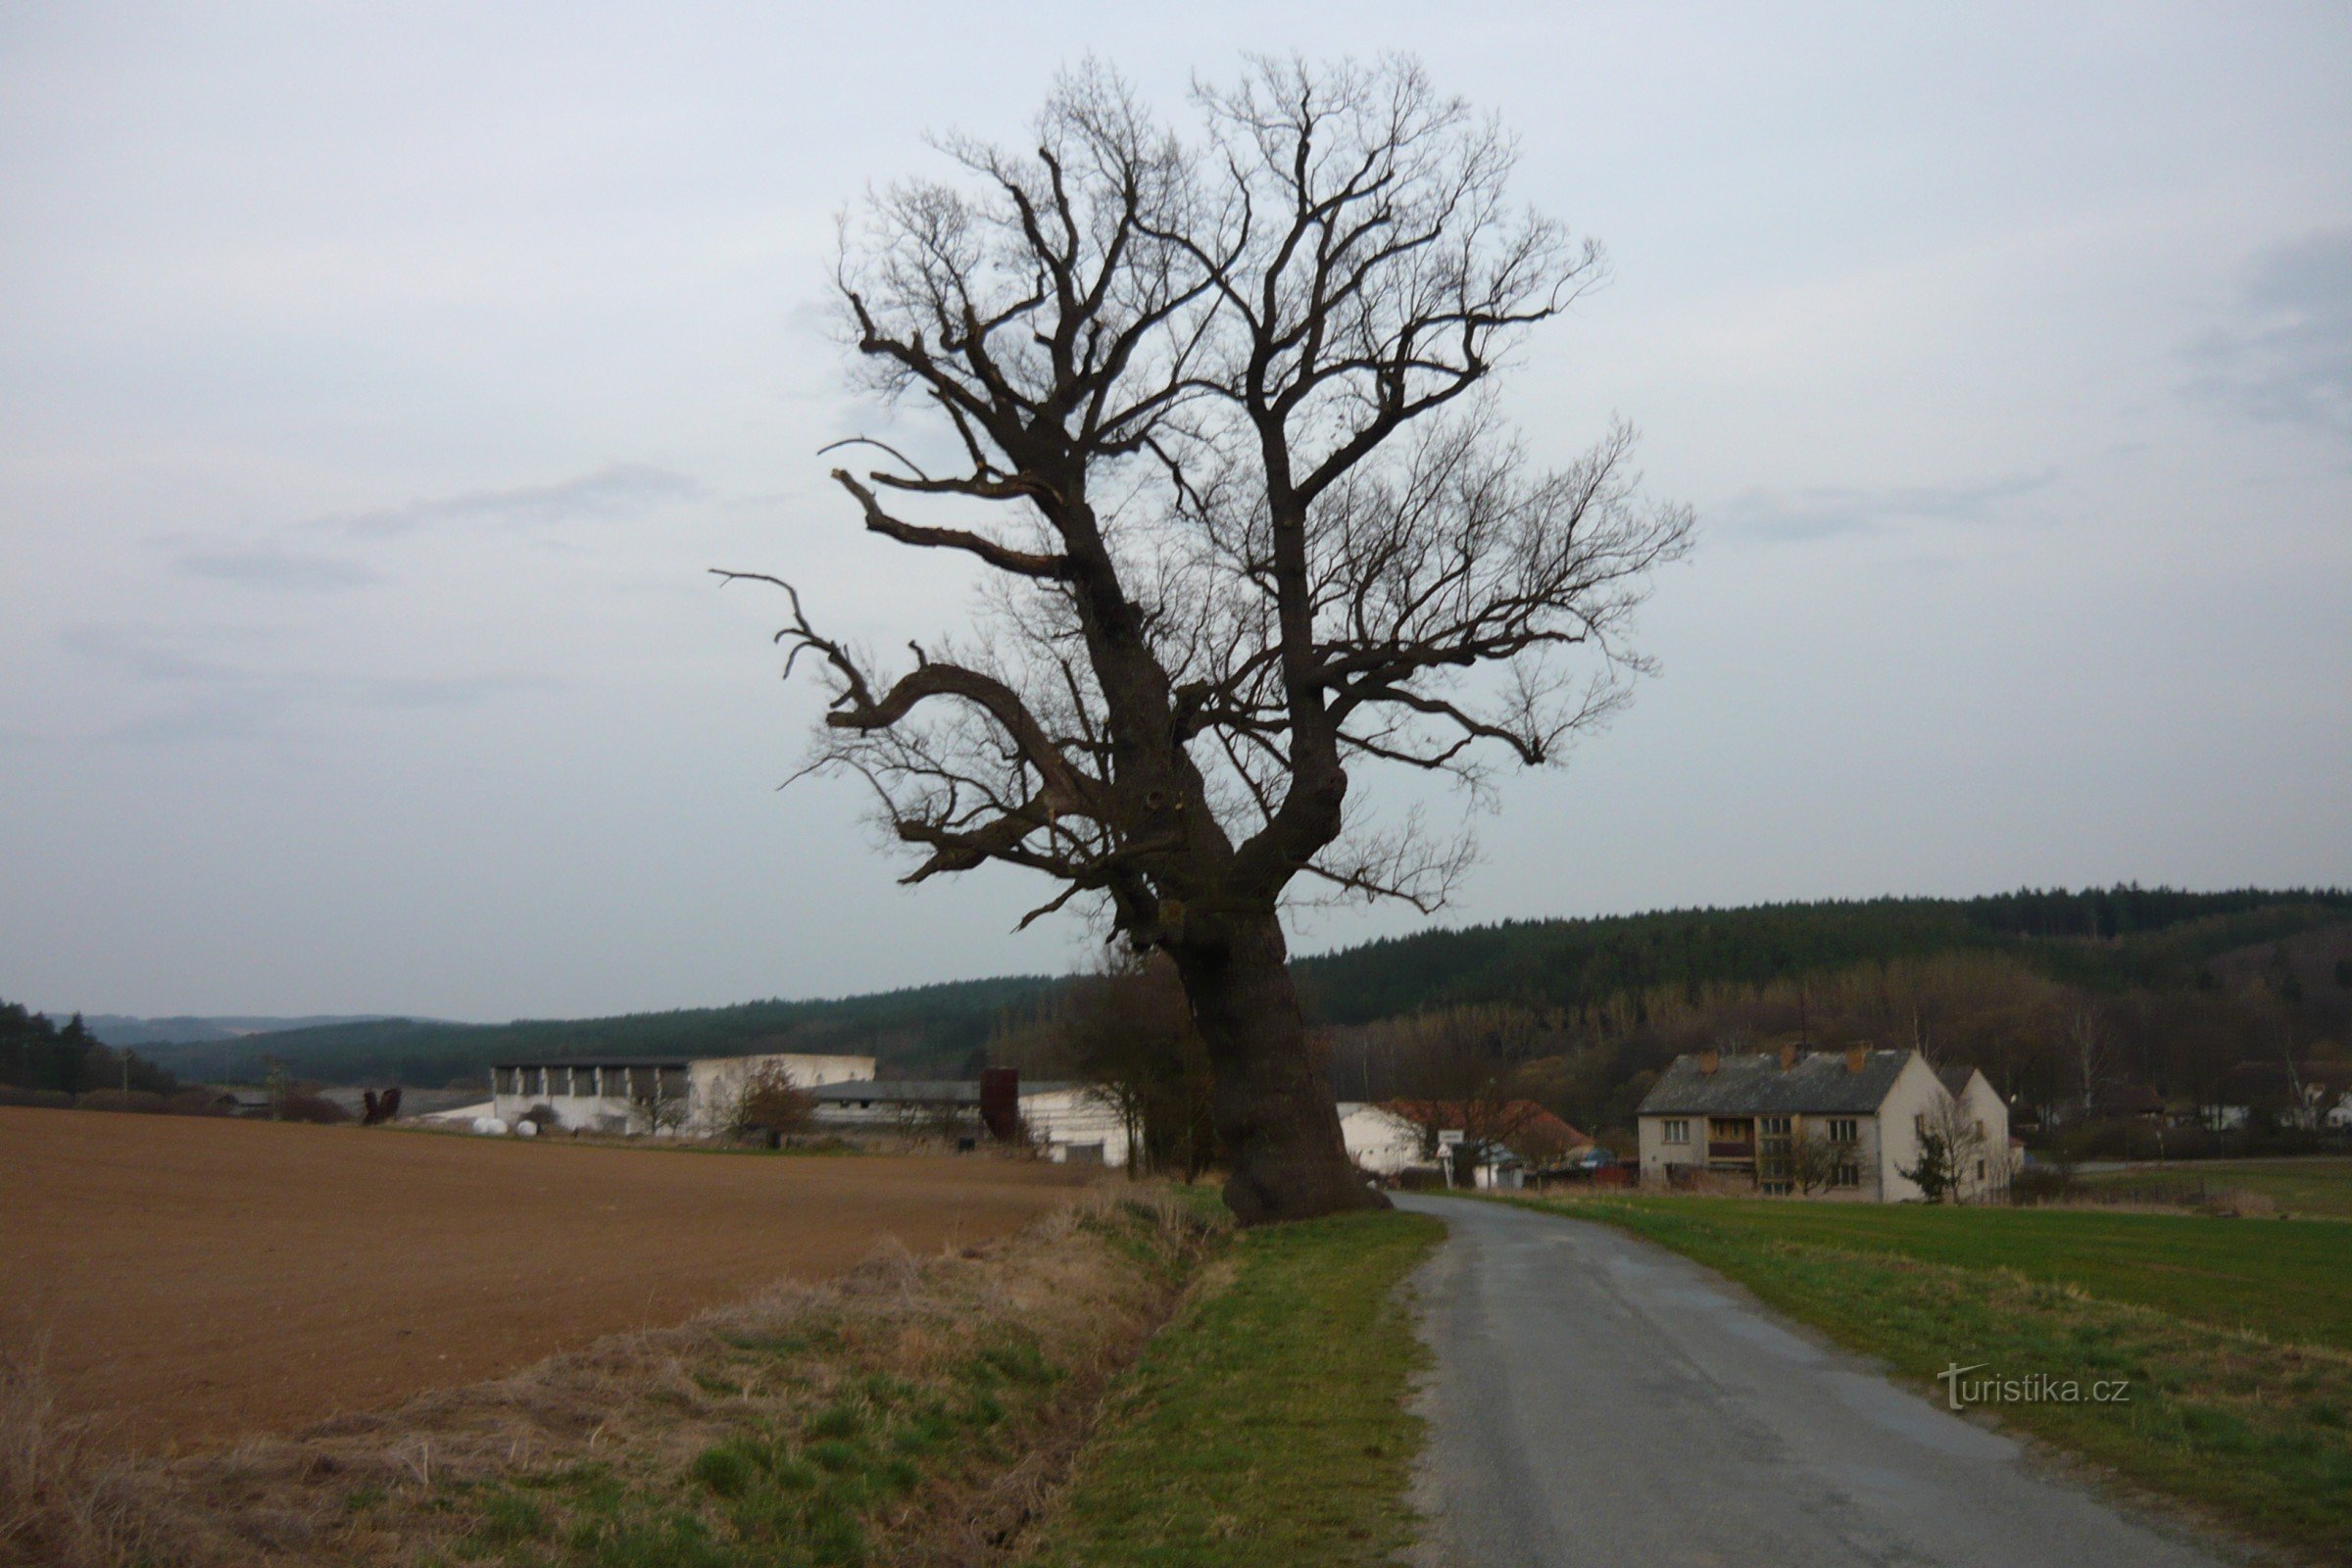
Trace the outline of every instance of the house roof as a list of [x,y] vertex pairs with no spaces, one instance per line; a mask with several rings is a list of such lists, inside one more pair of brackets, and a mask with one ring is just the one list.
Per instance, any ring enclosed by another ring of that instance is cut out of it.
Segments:
[[[1379,1107],[1419,1125],[1472,1131],[1508,1143],[1517,1138],[1530,1143],[1549,1142],[1572,1147],[1591,1143],[1586,1134],[1532,1101],[1520,1100],[1482,1105],[1461,1102],[1391,1100]],[[1483,1124],[1474,1130],[1470,1124],[1473,1118]]]
[[1972,1078],[1976,1075],[1977,1069],[1969,1065],[1947,1065],[1936,1069],[1936,1075],[1947,1092],[1955,1099],[1963,1097]]
[[1637,1114],[1876,1114],[1915,1051],[1887,1049],[1863,1052],[1860,1072],[1848,1072],[1845,1052],[1820,1052],[1801,1054],[1785,1070],[1777,1054],[1723,1054],[1714,1073],[1701,1072],[1698,1055],[1680,1055],[1642,1101]]

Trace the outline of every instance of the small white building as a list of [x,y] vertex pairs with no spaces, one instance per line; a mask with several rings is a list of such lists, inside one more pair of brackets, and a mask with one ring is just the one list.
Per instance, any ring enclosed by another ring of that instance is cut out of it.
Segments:
[[573,1058],[539,1062],[506,1062],[493,1066],[493,1117],[512,1126],[542,1105],[561,1129],[612,1133],[703,1136],[721,1131],[746,1082],[761,1072],[780,1071],[802,1090],[874,1077],[874,1056],[769,1053],[718,1057],[649,1056]]

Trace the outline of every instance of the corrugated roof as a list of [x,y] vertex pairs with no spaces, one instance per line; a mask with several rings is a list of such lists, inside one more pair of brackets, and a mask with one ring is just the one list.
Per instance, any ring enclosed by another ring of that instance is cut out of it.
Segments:
[[[816,1086],[807,1091],[818,1103],[853,1102],[979,1104],[981,1087],[976,1080],[854,1080]],[[1083,1087],[1075,1082],[1054,1081],[1021,1082],[1018,1093],[1023,1097]]]
[[681,1056],[536,1056],[505,1059],[493,1063],[495,1068],[539,1067],[607,1067],[688,1068],[696,1058]]
[[1641,1103],[1638,1114],[1745,1115],[1750,1114],[1872,1114],[1880,1108],[1913,1052],[1907,1049],[1866,1052],[1860,1072],[1848,1072],[1843,1052],[1809,1053],[1785,1070],[1777,1054],[1723,1055],[1714,1074],[1701,1073],[1697,1055],[1680,1055]]

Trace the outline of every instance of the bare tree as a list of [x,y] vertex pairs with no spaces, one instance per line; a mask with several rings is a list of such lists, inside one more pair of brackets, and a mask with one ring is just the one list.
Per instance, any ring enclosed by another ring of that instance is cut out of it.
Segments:
[[632,1098],[634,1114],[647,1135],[675,1135],[683,1131],[689,1118],[690,1106],[681,1070],[656,1067],[630,1069],[635,1081]]
[[2082,1110],[2087,1116],[2092,1110],[2098,1090],[2111,1074],[2115,1053],[2115,1042],[2095,1004],[2086,1001],[2079,1004],[2070,1014],[2067,1023],[2067,1038],[2080,1085]]
[[1349,1167],[1288,970],[1281,907],[1304,890],[1439,906],[1468,859],[1468,838],[1428,833],[1415,813],[1381,822],[1349,789],[1357,761],[1389,761],[1482,786],[1487,758],[1541,765],[1617,708],[1645,664],[1624,640],[1651,568],[1685,550],[1689,514],[1639,502],[1625,429],[1556,471],[1537,467],[1485,390],[1512,348],[1602,275],[1598,248],[1506,203],[1513,144],[1402,60],[1367,67],[1257,61],[1234,88],[1197,93],[1204,129],[1189,143],[1159,125],[1117,78],[1092,66],[1060,80],[1040,117],[1034,156],[951,138],[954,178],[891,186],[845,232],[838,276],[848,331],[876,390],[938,420],[929,463],[872,440],[883,466],[832,474],[872,532],[909,547],[957,552],[984,569],[986,636],[923,649],[898,674],[816,627],[783,578],[749,572],[788,593],[787,668],[811,661],[832,697],[812,765],[864,779],[891,833],[922,854],[906,881],[997,863],[1038,871],[1059,887],[1021,923],[1081,900],[1131,945],[1171,956],[1209,1054],[1230,1206],[1247,1223],[1378,1203]]
[[1782,1174],[1803,1195],[1834,1188],[1854,1165],[1857,1155],[1855,1140],[1832,1138],[1826,1126],[1816,1126],[1809,1120],[1789,1142],[1782,1158]]
[[992,1039],[990,1056],[1037,1077],[1078,1079],[1119,1116],[1128,1137],[1130,1174],[1181,1170],[1187,1183],[1197,1181],[1211,1162],[1216,1138],[1211,1115],[1212,1080],[1204,1044],[1195,1027],[1180,978],[1165,956],[1112,950],[1102,955],[1095,969],[1064,984],[1051,1012]]
[[1960,1100],[1947,1093],[1937,1093],[1930,1109],[1919,1114],[1920,1159],[1918,1166],[1898,1172],[1919,1184],[1930,1202],[1949,1200],[1956,1204],[1987,1198],[2006,1180],[2006,1150],[2000,1151],[2000,1167],[1995,1170],[1986,1128]]
[[1424,1155],[1438,1156],[1442,1136],[1452,1138],[1452,1161],[1465,1172],[1482,1166],[1501,1148],[1540,1164],[1566,1154],[1554,1118],[1532,1097],[1526,1066],[1542,1032],[1542,1022],[1524,1009],[1506,1005],[1459,1006],[1374,1027],[1387,1039],[1401,1096],[1387,1104],[1421,1129]]

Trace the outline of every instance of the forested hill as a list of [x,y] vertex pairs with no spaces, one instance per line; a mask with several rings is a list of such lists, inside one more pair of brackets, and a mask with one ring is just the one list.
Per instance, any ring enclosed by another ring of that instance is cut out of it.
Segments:
[[[2352,919],[2352,890],[2191,892],[2125,887],[2082,892],[2033,891],[1965,900],[1890,899],[1686,910],[1434,930],[1298,960],[1311,1013],[1330,1023],[1359,1023],[1460,1003],[1504,1002],[1574,1012],[1619,997],[1718,982],[1751,985],[1883,960],[1968,950],[2008,952],[2056,978],[2104,989],[2195,985],[2205,963],[2225,953]],[[1055,980],[1023,977],[953,983],[833,1001],[772,1002],[595,1019],[470,1025],[393,1019],[249,1036],[236,1041],[144,1047],[141,1054],[186,1079],[257,1079],[272,1057],[297,1076],[334,1082],[396,1081],[431,1087],[477,1075],[494,1059],[633,1054],[720,1054],[764,1049],[871,1054],[900,1073],[958,1072],[1004,1020],[1032,1015],[1050,1000]]]
[[1318,1016],[1335,1023],[1360,1023],[1449,1004],[1498,1002],[1576,1011],[1618,996],[1717,982],[1750,985],[1884,960],[1969,950],[2010,951],[2056,978],[2098,987],[2192,985],[2203,962],[2224,953],[2352,917],[2352,891],[2333,889],[2200,893],[2123,887],[2080,892],[2029,891],[1965,900],[1887,899],[1665,911],[1590,919],[1554,919],[1418,933],[1301,960],[1297,964]]
[[493,1060],[609,1054],[715,1055],[765,1050],[871,1054],[900,1069],[955,1071],[983,1047],[1006,1010],[1034,1004],[1055,983],[1044,977],[1016,977],[943,984],[829,1001],[767,1001],[718,1007],[572,1020],[524,1020],[489,1026],[392,1018],[248,1036],[236,1041],[149,1046],[140,1053],[185,1079],[231,1081],[258,1079],[272,1058],[296,1076],[328,1082],[392,1081],[430,1087],[479,1075]]

